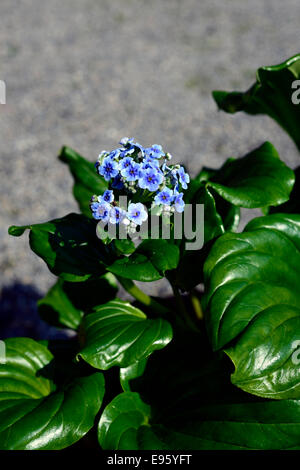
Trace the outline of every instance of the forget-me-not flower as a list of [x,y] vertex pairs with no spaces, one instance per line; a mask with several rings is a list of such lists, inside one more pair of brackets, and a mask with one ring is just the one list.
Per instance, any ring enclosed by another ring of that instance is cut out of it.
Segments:
[[166,155],[165,154],[163,151],[162,146],[160,145],[155,144],[150,147],[145,149],[145,154],[153,158],[156,158],[159,159]]
[[106,181],[108,181],[118,175],[118,163],[114,160],[108,156],[103,159],[103,160],[102,164],[98,167],[98,170],[99,174],[103,176]]
[[184,210],[185,204],[183,200],[183,193],[180,193],[175,196],[174,204],[175,210],[179,213],[183,212]]
[[108,203],[112,203],[114,199],[114,195],[112,190],[106,190],[103,194],[103,195],[98,197],[98,201],[101,202],[103,201]]
[[124,188],[124,184],[122,178],[120,174],[118,174],[113,180],[111,184],[111,187],[114,189],[120,190]]
[[130,145],[133,144],[134,140],[134,138],[123,137],[120,141],[120,144],[124,146]]
[[184,168],[181,166],[178,170],[177,172],[179,177],[179,181],[181,184],[183,189],[187,189],[187,185],[190,181],[190,177],[189,177],[188,173],[186,173]]
[[162,204],[166,205],[170,205],[172,202],[174,198],[174,195],[172,190],[167,187],[166,187],[156,195],[154,199],[155,204],[158,205]]
[[141,225],[148,217],[148,215],[144,205],[141,203],[130,203],[128,207],[127,214],[127,218],[131,221],[135,223],[137,225]]
[[142,172],[138,182],[140,188],[144,189],[148,189],[150,192],[157,191],[159,187],[159,186],[163,181],[163,175],[161,171],[155,169],[149,168]]
[[90,207],[91,207],[93,217],[97,220],[101,220],[104,222],[108,222],[111,207],[108,203],[101,201],[103,202],[96,202],[92,203]]
[[122,171],[129,167],[133,162],[134,161],[132,157],[126,156],[121,160],[119,164],[119,168],[122,175]]
[[119,224],[124,218],[126,214],[126,212],[122,209],[121,208],[116,206],[117,207],[113,207],[110,211],[109,218],[109,222],[113,224]]
[[130,182],[134,181],[138,179],[140,175],[140,165],[137,163],[133,161],[132,162],[129,166],[128,165],[125,169],[121,170],[121,174],[125,179],[126,181]]
[[[161,214],[171,216],[174,211],[184,212],[183,190],[187,188],[190,178],[181,165],[170,165],[168,161],[172,158],[170,154],[164,152],[161,145],[156,144],[147,148],[143,147],[132,138],[124,137],[119,143],[123,146],[109,152],[105,151],[100,153],[96,167],[98,172],[109,184],[108,189],[100,196],[93,195],[90,206],[94,219],[108,221],[114,224],[122,223],[127,226],[128,233],[134,233],[137,226],[147,219],[146,208],[143,203],[150,207],[157,206]],[[129,204],[127,211],[119,205],[118,196],[123,195],[129,195]],[[135,203],[131,202],[133,194]]]

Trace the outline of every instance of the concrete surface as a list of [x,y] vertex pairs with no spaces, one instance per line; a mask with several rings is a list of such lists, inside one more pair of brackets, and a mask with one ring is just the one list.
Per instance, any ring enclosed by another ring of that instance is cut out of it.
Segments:
[[[254,82],[256,69],[262,65],[277,64],[300,51],[299,0],[226,0],[48,0],[0,0],[0,78],[7,84],[7,105],[0,105],[0,137],[1,213],[0,243],[1,285],[6,287],[15,282],[31,286],[44,293],[54,280],[42,261],[30,252],[26,235],[18,239],[7,236],[7,227],[12,224],[24,224],[45,221],[78,209],[71,195],[72,181],[66,167],[57,162],[56,155],[63,144],[69,145],[91,160],[95,160],[102,149],[113,149],[123,135],[132,136],[146,146],[158,142],[179,161],[184,162],[193,175],[203,164],[218,168],[229,156],[241,156],[268,139],[276,146],[282,158],[294,168],[300,160],[295,147],[288,137],[268,117],[231,116],[218,112],[210,94],[213,89],[246,89]],[[167,293],[166,287],[155,284],[151,292]]]

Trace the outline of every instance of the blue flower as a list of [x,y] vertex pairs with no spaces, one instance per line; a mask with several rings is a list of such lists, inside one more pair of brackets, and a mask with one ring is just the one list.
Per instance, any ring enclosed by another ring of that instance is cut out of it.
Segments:
[[[155,212],[160,210],[160,214],[171,216],[175,211],[180,212],[184,211],[185,204],[183,200],[184,189],[186,189],[190,179],[183,166],[177,165],[169,165],[168,161],[172,158],[170,154],[164,152],[161,145],[156,144],[145,149],[132,138],[125,137],[120,141],[121,147],[109,152],[102,151],[96,164],[97,171],[109,184],[108,189],[100,196],[95,195],[91,198],[90,205],[93,217],[97,220],[103,220],[115,224],[123,223],[128,225],[127,232],[133,234],[137,226],[142,224],[148,218],[147,209],[139,200],[149,203],[151,210],[156,206]],[[134,194],[134,202],[130,202],[127,211],[118,205],[118,198],[122,192]],[[147,191],[138,191],[139,188]]]
[[110,211],[109,218],[109,222],[113,224],[119,224],[124,218],[126,214],[124,210],[118,207],[113,207]]
[[143,159],[143,160],[141,164],[141,170],[144,170],[150,168],[159,170],[159,164],[158,160],[152,159],[151,157],[147,156]]
[[108,156],[109,157],[105,157],[102,163],[103,164],[98,167],[98,170],[99,174],[103,176],[106,181],[108,181],[118,175],[118,163],[114,160]]
[[98,161],[99,161],[109,154],[110,153],[105,150],[101,151],[101,152],[98,157]]
[[173,191],[170,189],[166,187],[164,189],[155,196],[154,200],[157,206],[158,205],[162,204],[166,205],[170,205],[174,198]]
[[143,159],[144,155],[144,149],[139,143],[135,142],[134,141],[131,145],[127,145],[123,150],[121,156],[121,158],[132,155],[137,155],[141,153],[141,156]]
[[120,174],[118,174],[113,180],[111,184],[111,187],[114,189],[120,190],[123,189],[124,185],[122,178]]
[[114,159],[118,157],[119,157],[120,153],[121,153],[122,149],[116,149],[112,151],[108,154],[108,156],[109,158]]
[[141,203],[130,203],[128,207],[127,216],[128,219],[138,225],[141,225],[148,217],[148,215],[144,205]]
[[90,208],[92,211],[92,212],[96,211],[99,206],[99,202],[94,202],[90,204]]
[[132,145],[134,141],[134,138],[123,137],[120,141],[120,144],[124,146],[125,147],[129,145]]
[[97,220],[101,220],[105,222],[108,222],[110,209],[110,205],[108,203],[104,202],[99,202],[97,203],[92,203],[90,207],[91,207],[93,217]]
[[177,182],[174,188],[174,194],[175,196],[179,195],[179,183]]
[[135,151],[135,147],[128,147],[130,148],[126,148],[122,151],[121,158],[126,158],[128,156],[132,155]]
[[[165,160],[161,167],[161,170],[164,172],[170,171],[170,169],[167,165],[167,163]],[[157,162],[157,160],[153,160],[156,162]]]
[[113,202],[114,198],[114,195],[112,190],[106,190],[103,194],[103,195],[98,197],[98,201],[101,202],[103,201],[109,203]]
[[122,159],[119,163],[119,168],[121,171],[121,175],[122,173],[122,171],[129,167],[133,162],[133,161],[132,157],[126,157]]
[[139,152],[137,153],[141,152],[143,158],[145,151],[145,150],[143,146],[136,142],[133,145],[133,146],[135,149],[136,150]]
[[145,189],[147,189],[152,192],[158,190],[159,186],[163,181],[163,174],[158,170],[150,168],[147,168],[141,175],[138,182],[140,188]]
[[188,173],[186,173],[184,168],[181,166],[178,170],[179,181],[181,184],[183,189],[187,189],[187,185],[190,181],[190,177],[189,177]]
[[123,170],[121,172],[122,176],[129,182],[139,179],[140,173],[140,165],[137,163],[133,161],[130,165]]
[[131,152],[131,153],[136,150],[141,151],[142,153],[144,152],[144,148],[137,142],[134,141],[134,138],[131,138],[125,137],[121,139],[120,143],[126,150],[130,150]]
[[147,148],[145,150],[146,155],[149,155],[150,157],[159,159],[164,156],[165,156],[165,154],[162,149],[162,146],[156,144],[151,146],[153,147]]
[[175,196],[174,207],[175,205],[175,210],[180,213],[184,211],[185,204],[182,198],[183,198],[183,193],[179,193],[179,194]]

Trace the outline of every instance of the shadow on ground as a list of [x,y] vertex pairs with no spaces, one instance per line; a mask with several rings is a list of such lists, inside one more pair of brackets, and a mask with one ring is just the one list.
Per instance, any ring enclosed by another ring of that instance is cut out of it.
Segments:
[[33,286],[16,282],[3,288],[0,297],[0,338],[3,339],[11,337],[29,337],[36,340],[47,339],[63,339],[71,336],[71,330],[60,330],[54,327],[50,326],[40,318],[37,309],[37,301],[44,296]]

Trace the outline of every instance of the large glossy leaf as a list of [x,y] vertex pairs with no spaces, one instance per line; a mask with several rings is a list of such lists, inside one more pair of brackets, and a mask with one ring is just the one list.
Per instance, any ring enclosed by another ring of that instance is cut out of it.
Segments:
[[85,341],[83,348],[78,355],[95,368],[105,370],[113,366],[127,367],[148,357],[153,351],[164,348],[172,339],[172,329],[169,323],[161,318],[157,319],[147,319],[146,315],[140,310],[132,306],[127,302],[117,300],[108,302],[108,303],[95,309],[95,312],[84,318],[83,322],[83,326]]
[[298,167],[298,168],[294,170],[296,180],[292,191],[289,199],[287,202],[275,207],[270,207],[269,209],[269,213],[295,213],[299,214],[300,212],[300,167]]
[[71,445],[85,435],[93,425],[95,417],[101,405],[104,393],[104,379],[102,373],[95,373],[87,377],[78,377],[62,387],[56,386],[52,379],[55,369],[52,355],[46,347],[28,338],[15,338],[6,340],[6,364],[0,364],[0,448],[4,450],[61,449]]
[[210,174],[206,184],[219,194],[222,198],[234,205],[239,207],[252,208],[257,208],[269,205],[277,205],[287,201],[294,184],[295,178],[293,171],[289,168],[281,161],[275,148],[268,141],[261,146],[248,154],[242,158],[236,159],[230,159],[217,171]]
[[98,437],[101,447],[106,450],[114,449],[131,450],[139,450],[139,445],[137,439],[137,431],[142,425],[147,425],[150,412],[150,406],[147,406],[140,398],[138,393],[126,392],[115,397],[106,407],[101,417],[98,428]]
[[125,278],[139,281],[150,282],[163,278],[166,271],[169,270],[176,269],[179,261],[179,248],[168,240],[161,239],[153,240],[149,239],[143,241],[131,255],[117,260],[106,268],[112,273]]
[[261,146],[242,158],[237,159],[229,158],[219,170],[215,170],[208,168],[203,168],[195,180],[193,180],[191,191],[187,191],[188,202],[195,204],[204,204],[204,249],[184,253],[178,266],[176,283],[184,290],[189,290],[203,281],[202,266],[206,258],[209,247],[207,244],[225,232],[230,230],[235,231],[238,227],[240,216],[240,207],[251,208],[264,207],[270,205],[277,205],[288,200],[295,180],[295,174],[279,158],[277,151],[270,143],[266,142]]
[[137,436],[140,448],[155,450],[159,449],[184,450],[300,450],[299,434],[300,430],[300,400],[285,400],[276,402],[261,402],[213,404],[197,408],[193,414],[185,415],[184,422],[171,427],[166,425],[154,425],[150,430],[147,426],[139,428]]
[[198,191],[194,197],[192,203],[195,204],[204,204],[204,243],[206,244],[211,240],[224,233],[225,231],[221,215],[218,213],[215,200],[212,194],[208,185],[202,184]]
[[242,234],[225,234],[216,241],[204,266],[206,293],[205,302],[207,327],[214,349],[224,348],[236,367],[232,378],[232,382],[246,391],[261,396],[276,398],[300,398],[300,368],[295,362],[295,354],[300,336],[300,292],[299,288],[300,270],[300,215],[279,214],[253,219]]
[[204,204],[204,231],[204,244],[215,237],[214,231],[218,235],[225,232],[223,230],[235,230],[238,225],[240,217],[240,209],[224,199],[216,193],[213,189],[209,188],[208,182],[213,179],[214,175],[218,174],[218,170],[203,167],[195,179],[191,180],[184,198],[187,204]]
[[220,169],[216,170],[204,167],[192,182],[191,190],[187,190],[187,202],[195,204],[205,204],[205,210],[205,243],[224,232],[224,230],[236,229],[239,221],[239,207],[252,208],[264,207],[268,205],[278,205],[288,200],[295,181],[294,172],[281,161],[277,152],[272,144],[266,142],[245,156],[237,159],[229,158]]
[[104,178],[97,174],[95,167],[93,163],[85,159],[69,147],[63,147],[59,155],[60,160],[68,165],[74,179],[73,193],[82,213],[91,218],[91,213],[89,205],[91,197],[94,195],[100,195],[108,188],[107,183]]
[[[281,199],[278,190],[278,183],[283,181],[280,176],[282,168],[284,175],[283,186],[286,190],[285,201],[293,184],[293,172],[286,167],[279,159],[276,150],[269,143],[263,146],[241,159],[229,159],[221,169],[215,170],[208,168],[203,168],[195,180],[193,180],[191,190],[187,190],[187,202],[194,204],[204,204],[204,248],[200,250],[186,251],[181,258],[176,274],[176,282],[180,288],[188,291],[203,281],[202,267],[210,247],[206,245],[226,231],[237,229],[240,217],[240,211],[239,206],[248,207],[264,206],[267,199],[275,201]],[[266,197],[266,189],[269,185],[269,193]]]
[[122,388],[124,392],[129,392],[130,390],[130,381],[144,374],[145,368],[147,364],[147,358],[140,361],[130,365],[128,367],[122,368],[120,370],[120,381]]
[[236,231],[239,225],[240,219],[240,207],[236,206],[229,202],[224,199],[220,196],[212,189],[211,190],[215,200],[217,212],[219,213],[222,219],[223,224],[225,231]]
[[110,272],[96,280],[90,280],[79,283],[68,282],[61,279],[60,278],[48,292],[45,297],[38,301],[38,310],[41,317],[46,321],[52,325],[60,327],[62,326],[74,329],[78,328],[85,313],[89,312],[96,306],[107,302],[115,297],[118,289],[114,277]]
[[221,215],[217,211],[215,200],[209,189],[205,184],[200,182],[198,185],[198,190],[193,190],[193,196],[188,202],[192,204],[204,204],[204,247],[199,250],[192,250],[186,251],[184,250],[176,270],[176,275],[173,281],[177,285],[183,290],[188,291],[203,281],[203,276],[202,267],[208,252],[208,243],[215,238],[220,235],[225,231]]
[[105,272],[104,263],[110,263],[111,261],[109,250],[96,236],[96,222],[82,215],[72,213],[62,218],[53,220],[45,223],[17,227],[13,226],[8,229],[11,235],[18,236],[22,235],[26,229],[30,230],[29,240],[31,249],[46,262],[50,271],[64,280],[74,282],[83,281],[92,277],[98,277]]
[[292,86],[293,82],[300,79],[300,55],[297,55],[278,65],[262,67],[258,69],[256,77],[256,82],[250,89],[245,92],[233,92],[217,91],[213,92],[213,96],[219,108],[227,112],[232,113],[243,111],[250,114],[266,114],[273,118],[284,129],[285,129],[295,142],[300,150],[300,136],[299,132],[300,114],[300,106],[292,102],[292,94],[296,91]]
[[135,245],[133,241],[129,239],[119,239],[117,238],[111,242],[114,244],[114,248],[116,249],[118,253],[126,255],[133,253],[135,250]]
[[[169,449],[173,450],[258,449],[283,449],[300,448],[300,400],[269,400],[255,397],[241,391],[230,383],[230,361],[223,357],[214,358],[206,357],[206,342],[202,335],[190,333],[185,336],[175,337],[171,344],[162,351],[150,357],[143,376],[131,382],[132,393],[119,394],[105,409],[99,425],[99,436],[101,444],[107,449]],[[124,413],[127,406],[129,413]]]
[[[65,285],[66,281],[59,279],[52,287],[45,296],[45,297],[38,301],[38,310],[41,318],[50,324],[59,327],[64,326],[73,329],[77,329],[84,314],[82,310],[77,309],[73,304],[67,293],[65,291]],[[78,287],[76,283],[75,288]]]

